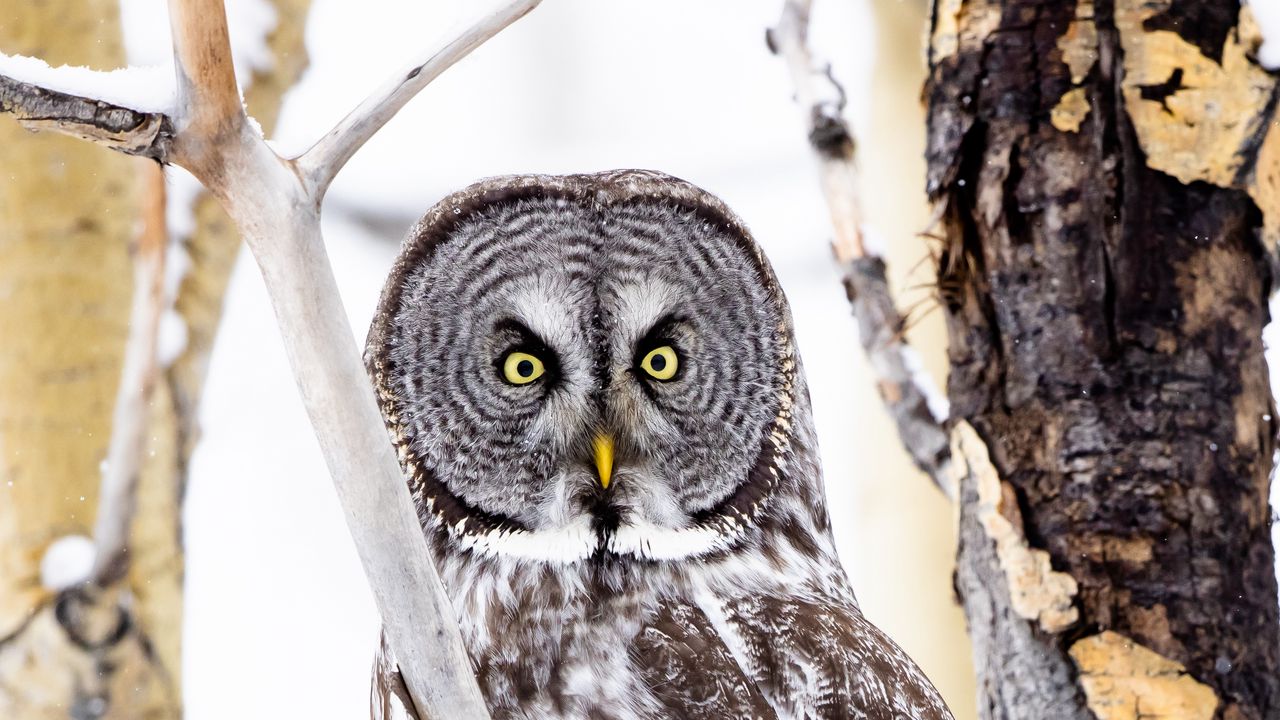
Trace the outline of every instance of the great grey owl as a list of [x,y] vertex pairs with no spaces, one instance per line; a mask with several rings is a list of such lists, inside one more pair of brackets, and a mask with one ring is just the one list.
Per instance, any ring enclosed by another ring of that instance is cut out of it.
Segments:
[[[484,696],[494,718],[846,718],[934,720],[952,717],[935,690],[906,654],[861,615],[833,546],[807,390],[795,347],[790,310],[772,269],[742,224],[717,198],[679,179],[648,171],[617,171],[593,175],[500,177],[481,182],[440,201],[409,234],[385,288],[367,345],[366,361],[432,552],[464,636]],[[385,642],[375,667],[374,715],[385,717],[407,699]]]

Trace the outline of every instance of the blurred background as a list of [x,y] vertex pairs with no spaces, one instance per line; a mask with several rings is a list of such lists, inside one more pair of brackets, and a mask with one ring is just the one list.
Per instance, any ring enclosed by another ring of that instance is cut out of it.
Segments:
[[[837,543],[865,613],[915,656],[962,720],[976,718],[969,649],[951,584],[955,511],[938,491],[912,467],[878,398],[828,245],[831,232],[800,110],[793,104],[786,67],[765,48],[764,31],[776,22],[782,4],[776,0],[615,0],[549,0],[431,85],[361,151],[332,186],[324,211],[326,241],[359,343],[406,228],[440,197],[486,175],[535,172],[566,173],[625,167],[653,168],[681,176],[719,195],[742,216],[772,260],[790,299],[810,385]],[[285,358],[261,279],[243,251],[234,261],[194,428],[181,523],[186,553],[181,689],[188,718],[363,717],[367,712],[369,666],[378,637],[378,618]],[[849,92],[848,114],[857,131],[868,221],[890,262],[890,279],[911,322],[908,335],[939,388],[946,382],[945,333],[933,296],[929,217],[923,189],[923,46],[926,0],[816,0],[810,43]],[[314,0],[305,21],[306,71],[284,95],[278,122],[263,122],[281,153],[300,153],[425,44],[482,10],[479,3],[438,0]],[[303,59],[276,54],[269,39],[303,22],[267,0],[227,0],[233,45],[244,78]],[[169,50],[164,0],[124,0],[120,8],[126,57],[134,64],[165,63]],[[210,223],[189,175],[168,171],[168,236],[178,241]],[[161,326],[161,356],[177,357],[199,339],[180,319]],[[204,259],[198,245],[177,246],[171,284]],[[1267,27],[1280,25],[1280,4],[1261,2],[1255,10]],[[92,519],[71,517],[58,528],[60,534],[88,534]],[[0,163],[18,169],[17,145],[0,142]],[[0,516],[15,505],[12,482],[0,487]],[[1261,54],[1280,62],[1275,42]],[[19,562],[5,555],[0,571]]]

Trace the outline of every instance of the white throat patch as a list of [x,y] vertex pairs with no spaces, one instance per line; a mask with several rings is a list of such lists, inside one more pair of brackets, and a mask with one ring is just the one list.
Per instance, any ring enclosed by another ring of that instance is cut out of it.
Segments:
[[583,516],[562,528],[537,530],[498,529],[480,532],[467,532],[464,521],[447,529],[459,547],[486,556],[568,565],[588,559],[602,550],[614,554],[649,560],[665,561],[686,559],[728,550],[742,536],[746,528],[736,524],[726,525],[727,531],[710,527],[670,528],[658,526],[642,520],[625,523],[603,539],[591,526],[589,517]]

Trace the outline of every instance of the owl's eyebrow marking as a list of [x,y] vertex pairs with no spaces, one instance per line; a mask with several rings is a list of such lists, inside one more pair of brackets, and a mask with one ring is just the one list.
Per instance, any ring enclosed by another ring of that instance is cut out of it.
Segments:
[[546,367],[548,374],[555,376],[559,375],[560,368],[558,356],[554,349],[535,332],[519,321],[513,318],[504,318],[496,323],[494,327],[494,333],[508,333],[516,335],[519,339],[516,343],[507,346],[498,357],[494,358],[495,367],[500,367],[504,356],[513,351],[521,351],[536,355],[541,359]]
[[530,349],[551,352],[550,346],[535,332],[518,320],[511,318],[504,318],[496,323],[494,327],[495,333],[511,333],[520,337],[520,341],[516,346],[522,349]]
[[687,318],[676,313],[668,313],[657,320],[636,344],[636,361],[638,362],[642,354],[657,344],[674,343],[671,334],[675,327],[688,322]]

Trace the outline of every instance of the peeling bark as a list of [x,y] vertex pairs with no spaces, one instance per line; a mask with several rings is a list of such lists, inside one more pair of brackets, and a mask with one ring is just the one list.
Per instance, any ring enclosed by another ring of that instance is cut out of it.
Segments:
[[[1199,717],[1235,720],[1280,718],[1280,626],[1267,501],[1276,427],[1261,339],[1273,279],[1268,258],[1277,226],[1276,78],[1256,66],[1253,19],[1233,0],[1065,0],[941,0],[935,5],[927,89],[929,189],[942,214],[946,243],[940,263],[951,341],[950,395],[955,420],[969,423],[988,452],[999,494],[970,461],[961,479],[961,548],[957,584],[969,614],[985,718]],[[992,507],[1032,554],[1048,558],[1050,572],[1030,576],[1037,584],[1061,574],[1073,579],[1075,621],[1046,623],[1019,608],[1018,554],[1001,553],[992,532]],[[1160,683],[1098,682],[1095,669],[1115,666],[1140,647],[1146,667],[1179,668],[1199,689],[1185,707]]]
[[1114,632],[1105,631],[1076,642],[1070,649],[1070,654],[1080,671],[1080,679],[1089,707],[1100,720],[1126,720],[1132,718],[1180,720],[1211,720],[1220,702],[1213,690],[1187,674],[1186,668]]

